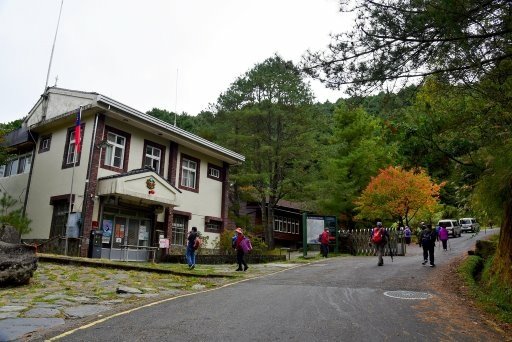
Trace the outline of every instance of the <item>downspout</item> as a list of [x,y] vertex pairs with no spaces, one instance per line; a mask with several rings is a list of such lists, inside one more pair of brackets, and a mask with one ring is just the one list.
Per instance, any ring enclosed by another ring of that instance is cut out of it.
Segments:
[[31,179],[32,177],[35,158],[37,143],[37,142],[34,138],[29,128],[27,126],[27,131],[31,138],[34,142],[34,146],[33,150],[30,170],[27,185],[24,201],[22,212],[22,217],[25,217],[27,204],[28,200],[29,191],[31,183]]

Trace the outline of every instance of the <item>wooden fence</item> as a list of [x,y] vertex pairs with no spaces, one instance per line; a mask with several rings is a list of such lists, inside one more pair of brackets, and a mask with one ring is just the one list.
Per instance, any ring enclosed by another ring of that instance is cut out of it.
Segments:
[[[355,230],[340,230],[340,251],[349,253],[355,255],[375,255],[376,249],[374,245],[369,243],[371,233],[373,229],[359,229]],[[393,255],[405,255],[406,251],[406,247],[403,236],[403,232],[392,228],[385,228],[389,232],[390,240],[385,249],[385,255],[389,255],[391,251]]]

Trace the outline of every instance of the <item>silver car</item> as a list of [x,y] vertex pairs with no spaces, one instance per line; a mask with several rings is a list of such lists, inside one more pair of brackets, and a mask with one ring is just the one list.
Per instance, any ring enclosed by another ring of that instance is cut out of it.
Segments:
[[480,226],[476,219],[474,218],[461,218],[460,220],[459,218],[459,223],[463,232],[477,232],[480,230]]
[[439,221],[437,225],[437,226],[442,227],[446,227],[447,230],[449,234],[453,237],[460,237],[462,232],[461,227],[458,221],[453,219],[444,219]]

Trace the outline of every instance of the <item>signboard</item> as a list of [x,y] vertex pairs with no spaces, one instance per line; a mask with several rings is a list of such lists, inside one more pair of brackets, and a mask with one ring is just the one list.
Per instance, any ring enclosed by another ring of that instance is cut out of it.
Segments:
[[309,216],[307,213],[303,213],[302,221],[303,223],[302,233],[303,239],[303,254],[305,258],[307,254],[308,245],[319,244],[319,236],[324,230],[326,226],[329,230],[329,242],[334,245],[334,252],[338,252],[338,238],[339,232],[337,226],[337,220],[335,216],[319,216],[313,215]]
[[307,243],[310,244],[319,244],[318,238],[320,234],[324,231],[325,224],[323,216],[315,217],[308,216],[307,221]]
[[164,238],[160,238],[159,241],[159,248],[169,248],[169,239]]

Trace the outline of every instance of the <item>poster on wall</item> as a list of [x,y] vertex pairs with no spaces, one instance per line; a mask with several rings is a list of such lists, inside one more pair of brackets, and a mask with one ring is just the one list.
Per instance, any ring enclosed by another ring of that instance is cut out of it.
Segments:
[[317,244],[319,243],[318,239],[319,235],[324,231],[325,222],[324,224],[324,217],[307,217],[307,243],[310,244]]
[[102,227],[103,233],[103,237],[110,237],[112,234],[112,226],[113,228],[112,220],[103,220]]
[[139,226],[139,240],[148,240],[148,234],[146,228],[146,226]]
[[169,248],[169,239],[164,238],[160,238],[159,241],[159,248]]
[[117,238],[123,238],[124,236],[124,232],[125,228],[124,225],[120,224],[116,224],[115,227],[115,234],[116,240],[117,242]]

